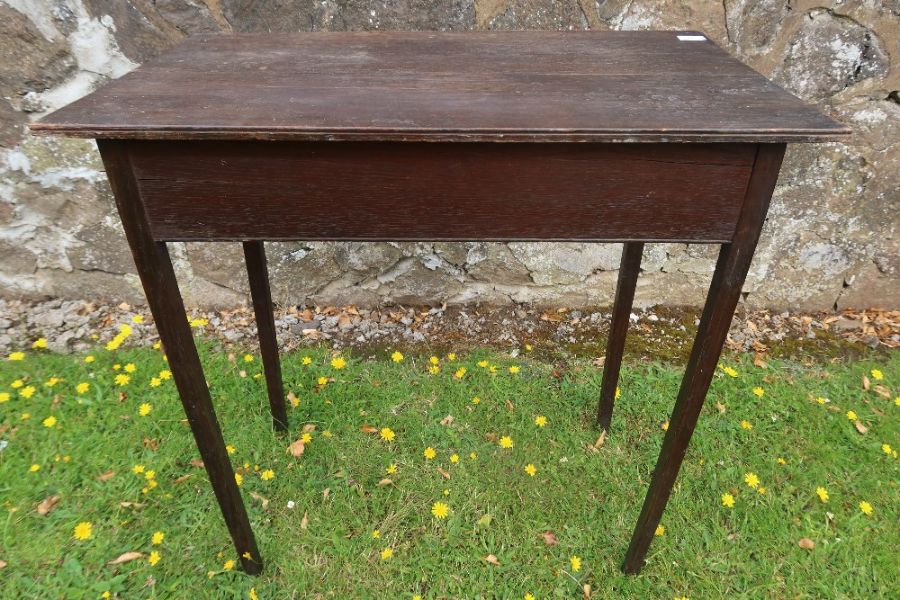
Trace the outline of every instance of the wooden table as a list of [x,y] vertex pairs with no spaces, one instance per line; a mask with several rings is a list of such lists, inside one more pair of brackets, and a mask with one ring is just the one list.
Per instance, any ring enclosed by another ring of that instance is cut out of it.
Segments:
[[721,247],[696,338],[647,495],[624,561],[625,572],[638,573],[673,486],[718,361],[776,182],[786,143],[834,140],[850,132],[735,60],[698,32],[482,32],[474,33],[327,33],[196,36],[31,127],[34,132],[96,139],[142,283],[197,444],[244,570],[258,574],[263,566],[202,372],[165,242],[176,241],[243,241],[274,427],[284,431],[287,422],[263,240],[448,240],[625,242],[597,415],[599,427],[609,428],[627,326],[645,242],[715,243]]

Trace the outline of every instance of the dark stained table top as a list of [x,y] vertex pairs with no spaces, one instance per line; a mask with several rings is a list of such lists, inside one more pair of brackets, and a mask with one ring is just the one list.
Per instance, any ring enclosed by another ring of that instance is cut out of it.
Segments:
[[406,32],[197,35],[100,89],[32,125],[34,132],[94,138],[145,139],[232,139],[504,141],[702,141],[781,142],[834,140],[850,132],[738,61],[698,32],[528,32],[410,33]]

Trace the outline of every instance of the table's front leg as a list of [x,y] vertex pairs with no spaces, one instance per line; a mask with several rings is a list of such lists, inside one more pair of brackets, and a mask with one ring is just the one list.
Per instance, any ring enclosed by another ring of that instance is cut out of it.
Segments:
[[692,350],[650,485],[623,564],[623,571],[627,573],[639,573],[679,471],[716,368],[753,255],[777,179],[785,148],[783,144],[759,145],[743,207],[732,242],[722,246]]
[[153,240],[135,182],[127,149],[120,142],[97,140],[123,225],[147,299],[163,344],[178,392],[215,494],[244,570],[252,575],[261,572],[262,562],[215,414],[210,395],[189,325],[166,244]]

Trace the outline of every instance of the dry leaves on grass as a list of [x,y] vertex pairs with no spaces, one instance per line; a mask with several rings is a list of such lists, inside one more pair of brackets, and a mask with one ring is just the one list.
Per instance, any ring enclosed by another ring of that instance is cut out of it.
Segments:
[[121,564],[129,562],[143,557],[144,553],[133,551],[123,553],[116,558],[108,562],[107,565],[112,566]]
[[309,512],[305,511],[300,523],[300,529],[305,531],[308,527],[308,513]]
[[451,425],[454,421],[454,417],[449,414],[442,419],[441,418],[440,424],[443,426],[447,426]]
[[380,480],[377,484],[378,487],[381,487],[394,484],[392,480],[388,478],[385,478]]
[[861,421],[857,420],[853,423],[856,429],[860,434],[864,435],[868,433],[869,429],[868,427],[864,425]]
[[439,467],[438,466],[437,470],[441,476],[442,475],[445,479],[449,480],[451,477],[450,473]]
[[801,538],[798,542],[798,546],[803,549],[810,550],[815,548],[815,542],[808,538]]
[[269,505],[269,500],[263,496],[255,492],[251,491],[249,494],[253,499],[259,501],[263,510],[267,510]]
[[103,482],[107,481],[113,477],[115,476],[115,472],[111,470],[97,476],[97,481]]
[[541,534],[543,540],[546,545],[550,546],[558,544],[558,541],[556,535],[553,531],[546,531]]
[[304,443],[302,439],[299,439],[294,442],[290,444],[287,450],[294,458],[299,458],[303,455],[305,451],[305,447]]
[[497,566],[501,565],[498,559],[495,555],[491,554],[489,554],[483,558],[485,561],[493,565]]
[[61,495],[53,495],[46,498],[37,505],[36,511],[39,515],[44,516],[50,513],[56,506],[61,499]]

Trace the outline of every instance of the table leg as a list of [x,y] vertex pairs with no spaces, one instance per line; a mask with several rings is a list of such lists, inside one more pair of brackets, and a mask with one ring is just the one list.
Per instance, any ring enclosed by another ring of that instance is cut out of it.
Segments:
[[618,279],[608,340],[597,415],[597,423],[600,428],[608,431],[610,427],[625,342],[644,245],[642,242],[628,242],[624,244]]
[[274,317],[274,312],[269,284],[264,242],[260,241],[244,241],[243,248],[257,327],[270,407],[273,421],[273,426],[276,431],[286,431],[288,420],[286,410]]
[[165,350],[177,389],[206,470],[243,568],[248,574],[259,574],[262,569],[262,562],[217,420],[171,262],[165,242],[154,241],[148,225],[126,147],[118,142],[99,139],[98,144],[123,225],[146,296]]
[[718,362],[765,217],[776,182],[785,148],[783,144],[760,145],[746,193],[743,207],[732,242],[722,246],[692,350],[649,488],[622,566],[624,573],[639,573],[677,476]]

